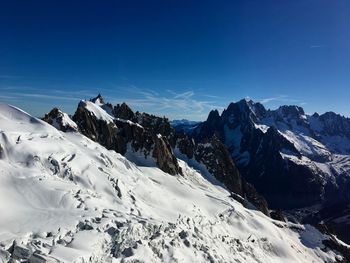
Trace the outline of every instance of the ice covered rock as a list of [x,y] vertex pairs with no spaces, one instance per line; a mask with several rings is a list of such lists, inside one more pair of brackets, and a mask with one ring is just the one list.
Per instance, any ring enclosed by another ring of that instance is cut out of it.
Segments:
[[57,108],[53,108],[53,109],[41,119],[50,124],[59,130],[66,132],[69,131],[77,131],[77,126],[71,118],[65,113],[64,113]]

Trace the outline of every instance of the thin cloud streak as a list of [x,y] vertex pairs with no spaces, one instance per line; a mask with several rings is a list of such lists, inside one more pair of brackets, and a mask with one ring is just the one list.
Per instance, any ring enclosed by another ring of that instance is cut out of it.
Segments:
[[12,95],[19,97],[39,98],[51,99],[64,100],[80,100],[80,98],[76,97],[69,97],[61,96],[51,95],[30,93],[9,93]]
[[170,117],[178,116],[182,116],[193,119],[201,119],[205,118],[210,110],[215,109],[221,110],[224,108],[216,104],[218,103],[214,100],[203,100],[193,98],[201,96],[196,96],[195,92],[191,90],[179,93],[171,90],[166,90],[169,96],[162,96],[155,92],[151,90],[143,90],[136,88],[132,92],[139,96],[138,98],[130,98],[126,97],[122,98],[118,97],[113,98],[114,103],[125,102],[131,106],[145,111],[149,111],[155,114],[162,115],[165,113]]
[[305,105],[306,103],[307,102],[303,102],[297,99],[295,99],[285,95],[281,95],[279,96],[271,97],[258,100],[258,102],[262,103],[263,104],[268,104],[273,102],[288,103],[292,103],[301,105]]
[[311,49],[318,48],[322,48],[327,46],[324,45],[311,45],[310,47]]

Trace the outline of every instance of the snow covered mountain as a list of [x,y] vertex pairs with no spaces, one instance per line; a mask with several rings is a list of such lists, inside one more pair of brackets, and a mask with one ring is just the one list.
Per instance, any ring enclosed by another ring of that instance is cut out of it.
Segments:
[[178,132],[186,132],[186,133],[190,130],[194,129],[200,122],[196,121],[192,121],[184,119],[180,120],[174,120],[170,121],[170,125]]
[[[308,116],[300,106],[282,106],[276,110],[266,110],[262,104],[245,99],[238,102],[230,104],[221,115],[215,110],[211,111],[206,121],[197,125],[194,129],[188,130],[187,135],[194,139],[197,143],[206,140],[214,135],[226,146],[240,173],[244,178],[254,185],[259,192],[265,197],[272,208],[291,209],[305,217],[297,217],[304,222],[325,222],[338,233],[345,240],[350,241],[350,232],[342,230],[349,228],[350,221],[347,208],[350,204],[350,119],[331,112],[320,115],[316,113]],[[338,211],[332,216],[321,213],[321,211]],[[299,213],[298,209],[304,211]]]
[[198,124],[200,122],[194,121],[193,121],[185,119],[180,119],[182,120],[174,120],[170,121],[171,126],[175,127],[178,126],[182,125],[191,126]]
[[[72,117],[76,120],[88,121],[87,115],[92,118],[89,127],[97,129],[85,133],[94,137],[94,141],[77,131],[89,124],[76,122],[57,110],[45,117],[53,126],[32,116],[12,106],[0,105],[0,258],[0,262],[292,262],[348,262],[350,248],[333,236],[321,232],[312,226],[274,220],[257,210],[247,208],[233,198],[228,190],[210,174],[191,168],[186,161],[175,159],[182,173],[167,173],[157,161],[157,154],[141,155],[127,147],[125,154],[128,159],[112,149],[108,149],[96,142],[109,142],[98,129],[107,126],[110,132],[126,123],[137,132],[140,124],[130,123],[109,114],[110,107],[100,101],[92,102],[82,101],[78,106],[88,110],[83,118]],[[62,131],[62,126],[75,128]],[[127,146],[136,141],[130,140]],[[125,132],[126,126],[119,131]],[[137,162],[130,161],[132,156]],[[139,149],[145,149],[145,143]],[[127,156],[128,152],[135,155]]]
[[220,116],[217,111],[212,111],[205,122],[201,123],[189,134],[197,141],[201,141],[215,134],[227,147],[241,174],[250,182],[265,196],[272,207],[287,208],[294,208],[308,206],[323,203],[327,204],[350,201],[350,194],[348,190],[350,186],[350,119],[341,116],[334,113],[326,113],[321,115],[315,114],[311,116],[305,114],[301,107],[293,106],[282,106],[276,110],[266,110],[262,104],[247,100],[242,100],[236,103],[231,103]]
[[[167,118],[162,118],[145,113],[133,112],[125,103],[114,106],[108,103],[104,103],[104,99],[100,95],[88,101],[81,101],[75,113],[72,118],[75,122],[80,132],[89,138],[99,143],[108,149],[112,149],[123,155],[129,160],[139,165],[144,165],[158,167],[165,172],[173,175],[178,174],[182,174],[182,170],[177,159],[181,159],[187,162],[204,173],[208,173],[217,179],[222,183],[231,191],[231,195],[235,197],[246,205],[253,205],[268,215],[269,213],[266,201],[255,189],[254,187],[245,180],[243,180],[224,145],[218,140],[212,137],[210,141],[197,144],[192,140],[183,134],[179,134],[171,126]],[[51,115],[52,110],[45,119]]]

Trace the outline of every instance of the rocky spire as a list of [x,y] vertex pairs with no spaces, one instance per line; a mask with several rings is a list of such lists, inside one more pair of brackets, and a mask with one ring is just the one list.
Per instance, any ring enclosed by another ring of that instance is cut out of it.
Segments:
[[95,98],[91,98],[90,101],[99,105],[104,105],[105,103],[103,98],[101,94],[99,93]]

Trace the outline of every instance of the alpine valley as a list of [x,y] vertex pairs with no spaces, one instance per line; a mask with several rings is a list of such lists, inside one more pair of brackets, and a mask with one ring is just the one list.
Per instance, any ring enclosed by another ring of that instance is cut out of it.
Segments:
[[93,99],[80,101],[72,117],[55,107],[40,120],[11,105],[0,104],[0,262],[28,262],[33,263],[56,262],[233,262],[293,263],[298,262],[350,262],[350,185],[350,119],[333,113],[307,115],[302,108],[295,106],[283,106],[276,110],[266,110],[262,104],[245,99],[231,104],[221,114],[216,110],[211,111],[205,122],[193,122],[185,120],[169,122],[167,118],[133,111],[126,103],[111,105],[99,95]]

